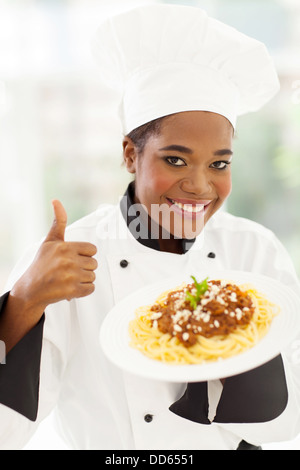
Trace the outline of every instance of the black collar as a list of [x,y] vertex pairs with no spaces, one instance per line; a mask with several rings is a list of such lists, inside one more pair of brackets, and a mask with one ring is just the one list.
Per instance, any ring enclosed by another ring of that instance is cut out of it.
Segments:
[[[123,197],[120,202],[120,208],[123,216],[128,228],[135,239],[143,245],[149,248],[161,251],[159,244],[158,238],[155,238],[151,232],[149,225],[151,225],[145,221],[149,219],[147,217],[143,217],[139,210],[137,210],[134,202],[135,188],[134,182],[131,182],[128,187]],[[194,245],[195,239],[181,239],[183,254],[184,254]]]

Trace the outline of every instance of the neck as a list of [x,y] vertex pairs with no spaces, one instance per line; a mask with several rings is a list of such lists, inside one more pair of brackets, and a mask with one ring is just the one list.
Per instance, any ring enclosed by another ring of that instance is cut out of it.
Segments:
[[161,238],[157,241],[159,242],[160,250],[166,252],[174,253],[179,254],[183,254],[184,252],[182,245],[182,241],[181,240],[172,238],[168,239],[161,239]]

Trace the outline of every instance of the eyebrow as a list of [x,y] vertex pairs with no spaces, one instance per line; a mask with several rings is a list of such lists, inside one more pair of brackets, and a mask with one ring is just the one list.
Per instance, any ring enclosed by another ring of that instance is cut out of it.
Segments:
[[233,155],[233,151],[229,149],[221,149],[219,150],[218,150],[214,152],[214,156],[220,156],[229,155]]
[[[193,154],[194,153],[193,150],[187,147],[179,145],[174,144],[160,149],[158,150],[163,151],[177,151],[183,153],[189,154]],[[233,151],[229,149],[222,149],[215,151],[213,154],[214,156],[218,156],[233,155]]]
[[189,154],[191,154],[194,152],[191,149],[184,146],[174,144],[160,149],[158,150],[165,151],[176,151]]

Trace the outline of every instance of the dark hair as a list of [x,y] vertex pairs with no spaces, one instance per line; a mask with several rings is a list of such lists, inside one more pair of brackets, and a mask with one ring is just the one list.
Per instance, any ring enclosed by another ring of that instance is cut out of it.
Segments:
[[[128,133],[126,137],[130,138],[136,147],[139,155],[143,153],[145,147],[148,140],[151,136],[159,136],[160,134],[163,121],[175,115],[171,114],[172,115],[165,116],[151,121],[135,129]],[[228,121],[232,128],[234,133],[234,129],[231,123]],[[206,112],[208,111],[203,111]]]
[[160,135],[161,127],[162,127],[162,123],[166,117],[163,117],[156,119],[145,124],[135,129],[128,133],[126,137],[129,137],[135,145],[139,154],[142,154],[148,140],[152,136],[156,136]]

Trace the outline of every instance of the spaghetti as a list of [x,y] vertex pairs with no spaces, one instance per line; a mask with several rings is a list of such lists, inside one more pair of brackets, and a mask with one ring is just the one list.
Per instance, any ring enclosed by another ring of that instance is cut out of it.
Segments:
[[251,285],[237,285],[230,282],[217,280],[209,281],[205,280],[199,285],[194,277],[194,282],[168,291],[159,296],[154,304],[138,308],[134,319],[129,326],[131,346],[137,349],[150,358],[172,364],[199,364],[227,358],[243,352],[257,344],[262,337],[266,334],[274,317],[278,312],[278,308]]

